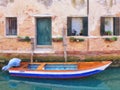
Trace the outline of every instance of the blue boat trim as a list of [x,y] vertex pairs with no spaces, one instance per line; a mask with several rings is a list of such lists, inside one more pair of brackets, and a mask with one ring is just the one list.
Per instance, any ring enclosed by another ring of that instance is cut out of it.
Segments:
[[59,75],[55,74],[56,75],[50,74],[33,74],[25,73],[27,74],[23,73],[10,73],[12,77],[13,76],[25,77],[29,77],[40,78],[54,78],[58,79],[56,78],[60,79],[64,78],[62,79],[71,78],[84,77],[88,76],[99,73],[100,72],[104,70],[96,70],[94,71],[84,73],[80,74],[82,73],[78,74],[63,74]]

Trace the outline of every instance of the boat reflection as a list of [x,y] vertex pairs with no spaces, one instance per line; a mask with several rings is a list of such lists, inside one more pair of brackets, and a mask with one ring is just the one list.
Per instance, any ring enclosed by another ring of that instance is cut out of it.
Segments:
[[0,83],[1,85],[3,81],[4,84],[6,80],[8,85],[11,88],[23,87],[24,85],[25,90],[27,87],[27,90],[30,90],[28,89],[33,90],[110,90],[105,84],[105,83],[100,80],[95,78],[96,77],[91,76],[93,77],[82,78],[82,79],[64,80],[59,80],[55,79],[57,80],[45,79],[40,79],[24,78],[12,77],[7,74],[2,74],[2,77],[0,79]]

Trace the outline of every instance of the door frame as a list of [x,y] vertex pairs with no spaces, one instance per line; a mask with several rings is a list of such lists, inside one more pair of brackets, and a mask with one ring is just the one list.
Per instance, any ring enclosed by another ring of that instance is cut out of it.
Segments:
[[52,40],[52,17],[50,16],[39,16],[35,17],[35,44],[36,48],[43,48],[41,47],[46,48],[52,48],[52,41],[51,41],[51,45],[37,45],[37,19],[42,18],[50,18],[51,20],[51,38]]

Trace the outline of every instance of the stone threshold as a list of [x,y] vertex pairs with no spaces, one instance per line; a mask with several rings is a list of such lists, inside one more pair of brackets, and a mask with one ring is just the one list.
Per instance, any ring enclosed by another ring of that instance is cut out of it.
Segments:
[[39,53],[37,54],[42,53],[55,53],[55,51],[51,48],[36,48],[34,51],[34,53]]

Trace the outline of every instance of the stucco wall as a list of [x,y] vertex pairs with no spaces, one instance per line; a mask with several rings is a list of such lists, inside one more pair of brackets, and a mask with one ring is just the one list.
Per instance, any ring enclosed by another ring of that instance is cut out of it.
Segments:
[[[89,50],[92,51],[103,51],[116,50],[120,50],[119,45],[120,44],[119,40],[119,36],[117,36],[118,38],[118,40],[114,42],[108,42],[104,41],[105,36],[100,36],[100,18],[103,17],[120,17],[119,10],[120,5],[120,1],[118,0],[113,0],[113,4],[114,5],[110,6],[104,2],[105,0],[89,0],[89,7],[90,5],[89,10],[90,8],[89,13],[89,38],[90,36],[89,42],[90,42],[89,46],[90,46]],[[106,0],[109,4],[110,0]],[[110,37],[112,37],[111,35]]]
[[[31,47],[31,44],[27,42],[21,42],[17,41],[17,37],[7,37],[5,34],[5,18],[8,17],[17,17],[18,23],[18,35],[16,36],[29,36],[35,39],[36,39],[36,27],[35,18],[38,17],[50,16],[52,19],[52,37],[55,37],[62,36],[62,31],[64,26],[65,27],[67,33],[67,17],[81,17],[88,16],[88,26],[89,24],[88,32],[88,36],[82,37],[84,36],[78,36],[85,39],[85,41],[83,42],[69,42],[69,37],[67,37],[67,51],[79,51],[77,52],[84,51],[99,51],[116,50],[120,50],[119,45],[120,45],[119,38],[117,41],[113,42],[105,42],[103,38],[104,38],[104,36],[100,36],[100,17],[105,16],[112,16],[110,17],[120,16],[120,10],[119,12],[120,4],[119,0],[116,1],[118,2],[111,7],[110,7],[104,4],[105,3],[101,1],[103,0],[89,0],[89,14],[87,14],[87,0],[85,0],[85,4],[82,6],[75,8],[71,2],[73,0],[51,0],[52,2],[47,6],[42,2],[39,0],[14,0],[14,2],[10,2],[5,0],[1,0],[3,1],[0,1],[0,50],[1,52],[8,51],[21,51],[19,52],[26,51],[24,52],[30,51]],[[52,47],[53,51],[57,52],[58,51],[63,51],[63,46],[62,42],[52,42]]]

